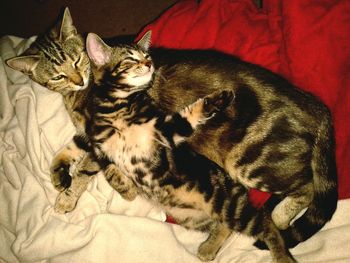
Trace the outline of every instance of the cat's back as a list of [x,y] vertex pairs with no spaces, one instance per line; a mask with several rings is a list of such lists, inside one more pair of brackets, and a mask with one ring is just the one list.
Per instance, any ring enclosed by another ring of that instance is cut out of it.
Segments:
[[301,115],[306,114],[310,116],[321,115],[325,116],[329,119],[329,110],[317,97],[296,87],[283,77],[260,66],[240,60],[239,58],[234,56],[213,50],[182,50],[155,48],[150,51],[155,66],[158,70],[155,77],[154,88],[152,95],[157,100],[165,105],[165,109],[169,107],[178,110],[182,106],[190,103],[199,97],[205,96],[212,92],[222,89],[231,89],[235,91],[236,95],[236,101],[241,100],[247,107],[251,105],[264,111],[270,112],[278,110],[286,110],[298,111]]

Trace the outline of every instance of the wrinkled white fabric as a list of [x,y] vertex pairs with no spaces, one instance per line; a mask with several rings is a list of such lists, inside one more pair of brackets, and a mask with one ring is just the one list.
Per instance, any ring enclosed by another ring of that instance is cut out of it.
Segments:
[[[179,226],[165,223],[165,214],[140,197],[132,202],[126,201],[108,185],[101,173],[91,182],[87,190],[80,199],[75,210],[64,215],[56,214],[52,208],[58,193],[50,183],[49,165],[54,154],[72,138],[75,130],[65,109],[60,95],[49,91],[32,81],[21,73],[8,68],[3,61],[20,53],[36,38],[24,39],[12,36],[4,36],[0,41],[0,191],[0,261],[9,262],[137,262],[200,262],[195,255],[199,244],[206,239],[206,235],[193,231],[189,231]],[[348,262],[350,253],[350,200],[339,201],[339,207],[332,221],[321,231],[311,239],[291,251],[300,262]],[[218,254],[215,262],[270,262],[269,252],[256,250],[252,245],[252,239],[238,235],[232,235]]]

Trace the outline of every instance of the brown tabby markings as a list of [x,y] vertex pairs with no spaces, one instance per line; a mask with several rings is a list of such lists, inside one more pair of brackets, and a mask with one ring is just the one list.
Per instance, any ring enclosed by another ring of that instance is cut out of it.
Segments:
[[[185,143],[181,143],[185,137],[190,136],[199,124],[203,124],[211,119],[215,113],[219,115],[232,102],[232,92],[228,90],[214,93],[198,100],[178,113],[165,116],[146,91],[152,78],[153,67],[144,51],[147,47],[137,45],[128,47],[132,56],[122,55],[123,46],[109,47],[97,35],[89,34],[87,38],[87,50],[90,58],[95,65],[94,72],[99,72],[98,84],[94,88],[91,125],[87,131],[97,158],[102,164],[106,158],[113,161],[120,170],[136,184],[140,193],[162,208],[184,227],[206,232],[210,237],[200,245],[197,256],[204,261],[213,260],[221,247],[230,234],[235,231],[256,237],[267,244],[274,262],[296,262],[286,248],[278,230],[271,219],[269,211],[255,209],[249,203],[247,191],[241,184],[235,183],[223,169],[203,156],[196,153]],[[178,143],[174,141],[175,135]]]
[[[272,217],[279,229],[287,229],[281,233],[286,238],[288,246],[292,247],[316,233],[332,216],[337,206],[337,178],[335,162],[334,139],[331,115],[327,107],[312,95],[297,89],[282,78],[264,69],[214,51],[202,50],[173,50],[156,48],[149,51],[156,68],[155,76],[150,94],[165,112],[176,111],[200,96],[204,96],[218,90],[232,89],[236,96],[233,108],[217,118],[210,120],[206,125],[201,127],[188,140],[195,151],[214,161],[226,170],[232,178],[249,187],[280,194],[284,199],[273,211]],[[290,226],[290,221],[305,207],[309,208],[303,216]]]
[[[80,196],[86,189],[91,176],[97,173],[100,169],[97,163],[87,165],[87,160],[90,160],[85,151],[90,151],[86,148],[80,149],[86,143],[85,132],[86,124],[90,117],[87,110],[90,98],[91,73],[89,60],[85,50],[85,45],[82,36],[78,34],[76,29],[73,24],[69,9],[65,8],[62,18],[47,33],[40,36],[33,43],[22,55],[7,60],[6,63],[12,68],[20,71],[27,75],[34,81],[53,91],[58,92],[63,95],[64,104],[77,130],[77,135],[73,141],[57,153],[52,162],[51,167],[51,180],[55,188],[61,192],[58,197],[55,204],[55,209],[57,212],[64,213],[73,209]],[[106,176],[113,187],[122,194],[122,196],[128,200],[133,200],[136,196],[137,192],[132,183],[128,180],[124,183],[125,177],[112,176],[112,171],[116,171],[112,164],[106,166],[108,168]],[[76,163],[76,171],[72,171],[71,166]]]
[[[280,228],[288,228],[281,232],[290,248],[312,236],[330,220],[336,208],[337,200],[337,181],[334,148],[334,137],[330,113],[324,105],[311,95],[297,89],[281,77],[259,67],[214,51],[174,50],[151,49],[152,59],[157,67],[150,92],[151,96],[166,113],[177,111],[199,98],[218,90],[233,89],[236,97],[233,107],[198,129],[190,139],[190,146],[228,171],[231,177],[247,186],[278,193],[284,200],[273,212],[273,219]],[[7,60],[8,65],[29,75],[35,81],[63,94],[66,106],[76,126],[83,131],[86,124],[78,125],[83,121],[88,120],[86,100],[80,98],[88,98],[88,89],[75,91],[78,87],[72,80],[70,85],[61,80],[51,79],[59,76],[56,64],[42,58],[38,61],[34,48],[30,48],[27,56]],[[69,187],[71,180],[79,180],[78,176],[69,177],[70,166],[78,160],[84,160],[86,139],[81,132],[70,146],[62,150],[53,161],[52,170],[52,180],[59,190]],[[77,35],[67,9],[62,21],[53,32],[51,41],[59,43],[67,37]],[[120,182],[122,186],[119,190],[123,193],[133,186],[129,181],[123,182],[124,176],[108,174],[107,178],[114,187]],[[73,49],[62,49],[68,57],[74,49],[84,50],[84,44],[80,40],[73,43],[73,38],[69,38]],[[289,220],[304,207],[308,207],[306,214],[288,227]],[[87,72],[88,65],[83,64],[86,68],[78,72]],[[46,67],[57,71],[43,71]],[[93,175],[94,171],[85,173],[86,176]],[[67,67],[72,67],[73,63],[67,63]],[[61,212],[69,211],[57,208]],[[131,195],[125,195],[129,200]]]

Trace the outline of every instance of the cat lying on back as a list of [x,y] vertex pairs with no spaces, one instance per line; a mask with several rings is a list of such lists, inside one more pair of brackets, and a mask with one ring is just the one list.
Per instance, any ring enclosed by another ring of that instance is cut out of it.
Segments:
[[183,139],[190,136],[199,124],[203,124],[229,107],[233,97],[232,90],[216,92],[196,101],[178,113],[167,115],[158,107],[147,92],[153,77],[154,67],[147,52],[148,42],[141,41],[138,45],[109,47],[96,34],[89,34],[87,38],[87,50],[90,58],[94,64],[94,74],[96,85],[92,88],[91,119],[87,131],[95,156],[101,166],[112,161],[124,175],[131,179],[141,194],[158,205],[184,227],[209,233],[208,239],[200,245],[197,256],[204,261],[213,260],[223,243],[233,231],[239,232],[256,237],[267,244],[274,262],[296,262],[285,246],[279,231],[271,219],[270,211],[258,210],[250,205],[246,188],[232,179],[221,167],[203,156],[194,152]]
[[[246,186],[279,194],[284,199],[273,211],[272,218],[279,228],[283,229],[282,234],[290,248],[313,235],[331,218],[336,208],[337,200],[337,181],[334,148],[334,138],[331,117],[327,108],[313,96],[297,89],[282,78],[258,66],[243,62],[231,56],[212,51],[149,49],[155,68],[155,72],[150,93],[152,97],[166,113],[177,111],[199,98],[221,89],[232,89],[236,97],[232,110],[224,113],[199,128],[192,137],[188,139],[192,148],[215,162],[228,171],[231,177]],[[52,62],[47,56],[52,53],[51,45],[58,46],[67,57],[77,57],[78,52],[86,60],[83,42],[72,23],[68,10],[66,10],[62,23],[54,29],[56,33],[50,38],[39,38],[24,55],[7,61],[8,65],[29,75],[34,81],[63,94],[66,106],[78,130],[85,131],[85,122],[90,118],[86,108],[89,89],[75,91],[80,86],[73,83],[82,83],[68,73],[75,71],[84,79],[84,75],[89,72],[90,65],[81,62],[77,64],[64,60],[59,63]],[[84,168],[87,164],[80,153],[82,147],[86,146],[86,137],[78,135],[73,142],[57,154],[52,165],[52,180],[56,188],[62,192],[57,201],[59,211],[69,211],[75,207],[61,207],[60,197],[74,196],[77,201],[85,186],[78,190],[73,190],[76,186],[69,174],[69,166],[83,158],[78,166],[77,173],[85,172],[87,178],[97,172],[91,167]],[[137,192],[128,181],[122,181],[124,177],[119,175],[112,163],[105,172],[110,184],[127,199],[131,200],[136,196]],[[303,216],[288,227],[289,221],[304,207],[309,207]],[[41,49],[35,48],[38,43]],[[63,90],[71,90],[68,94]]]

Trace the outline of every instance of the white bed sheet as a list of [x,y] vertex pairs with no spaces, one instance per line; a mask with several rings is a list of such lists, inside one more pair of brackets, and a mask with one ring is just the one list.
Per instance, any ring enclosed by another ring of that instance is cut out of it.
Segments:
[[[163,262],[200,262],[195,255],[199,244],[206,238],[205,234],[186,230],[180,226],[165,223],[165,214],[142,198],[138,198],[132,202],[125,201],[108,184],[101,173],[94,179],[80,199],[76,208],[73,212],[63,215],[54,212],[53,205],[58,192],[51,185],[49,173],[49,165],[54,154],[71,139],[75,131],[63,104],[61,96],[45,89],[22,74],[12,70],[5,65],[4,60],[21,53],[36,38],[24,39],[12,36],[6,36],[0,39],[0,208],[0,262],[128,262],[152,263]],[[311,239],[290,251],[301,262],[350,262],[350,200],[339,201],[338,208],[331,222]],[[219,253],[214,262],[270,262],[269,252],[255,249],[252,245],[252,239],[237,234],[231,236]]]

